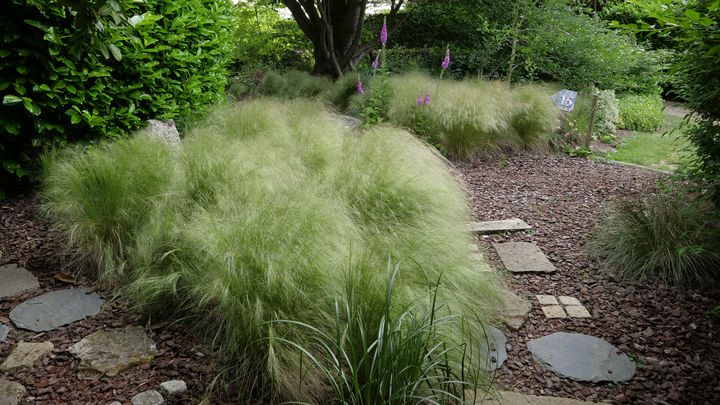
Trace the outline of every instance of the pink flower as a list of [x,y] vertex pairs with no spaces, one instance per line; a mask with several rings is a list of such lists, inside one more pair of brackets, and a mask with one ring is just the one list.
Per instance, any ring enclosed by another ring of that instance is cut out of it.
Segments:
[[451,57],[449,47],[448,47],[446,51],[446,54],[444,59],[441,65],[444,70],[448,69],[449,66],[451,62]]
[[383,47],[385,47],[388,40],[388,31],[386,21],[386,19],[384,19],[383,25],[381,29],[380,36],[380,41]]
[[363,83],[362,82],[360,78],[358,76],[357,87],[357,91],[359,95],[363,95],[364,93]]
[[380,64],[380,52],[378,52],[375,59],[374,60],[371,65],[373,70],[377,70],[379,68]]
[[417,105],[419,106],[423,105],[423,99],[422,90],[420,90],[417,99]]
[[425,96],[424,101],[424,105],[429,105],[431,100],[430,99],[430,91],[428,90]]

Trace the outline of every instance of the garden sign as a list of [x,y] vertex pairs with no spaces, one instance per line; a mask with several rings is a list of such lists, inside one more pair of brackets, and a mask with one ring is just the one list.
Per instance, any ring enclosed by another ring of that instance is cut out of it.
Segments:
[[571,112],[574,108],[577,96],[577,92],[570,90],[564,89],[552,96],[553,100],[560,110],[567,112]]

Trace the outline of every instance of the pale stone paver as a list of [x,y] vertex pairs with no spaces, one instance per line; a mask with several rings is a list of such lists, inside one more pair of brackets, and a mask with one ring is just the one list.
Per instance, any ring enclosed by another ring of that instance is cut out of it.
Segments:
[[550,262],[537,245],[527,242],[506,242],[504,243],[494,243],[493,245],[507,270],[514,273],[552,273],[556,271],[554,265]]
[[151,363],[157,353],[156,345],[145,333],[142,327],[134,326],[118,329],[110,329],[97,331],[87,336],[69,348],[67,351],[80,359],[81,377],[85,379],[97,379],[103,375],[114,376],[126,369],[135,365]]
[[546,306],[540,307],[547,318],[567,318],[567,316],[565,312],[562,307],[563,306],[555,305],[549,305],[551,306]]
[[532,227],[520,219],[516,218],[510,218],[512,219],[494,221],[470,222],[466,224],[466,228],[469,232],[481,235],[509,232],[522,231],[532,229]]
[[0,366],[0,371],[6,371],[22,367],[31,367],[37,360],[50,353],[54,350],[54,345],[48,341],[36,343],[20,341]]
[[559,296],[558,299],[562,305],[569,306],[582,306],[582,305],[578,299],[574,297],[566,296]]
[[501,319],[508,327],[514,330],[520,329],[527,319],[531,308],[530,302],[511,291],[504,289],[502,289],[500,293],[503,305],[503,307],[500,312]]
[[572,306],[567,306],[566,305],[565,310],[570,317],[573,318],[591,318],[591,314],[589,312],[584,306],[580,305],[579,306],[571,305]]
[[499,369],[508,358],[506,349],[507,339],[503,333],[498,329],[489,325],[485,325],[485,335],[484,340],[480,343],[486,347],[487,353],[484,366],[487,371],[493,371]]
[[182,380],[171,380],[163,382],[159,385],[160,389],[168,396],[173,396],[181,394],[187,390],[187,384]]
[[483,394],[479,394],[477,399],[475,402],[476,405],[484,404],[489,405],[590,405],[595,403],[568,398],[528,395],[506,391],[499,391],[486,398],[484,398]]
[[149,390],[140,393],[132,397],[131,400],[132,405],[160,405],[164,403],[164,399],[160,393],[154,390]]
[[22,385],[16,382],[10,381],[4,379],[0,379],[0,404],[5,405],[19,405],[26,393],[26,388]]
[[540,305],[558,305],[558,302],[555,296],[549,295],[536,295],[536,297]]
[[26,301],[16,306],[8,315],[16,327],[26,329],[37,332],[54,330],[60,327],[97,314],[100,310],[104,300],[95,293],[85,288],[71,288],[67,289],[52,291]]
[[623,353],[616,347],[603,340],[596,337],[575,333],[558,332],[541,338],[530,340],[527,346],[532,355],[534,360],[547,369],[561,376],[580,381],[598,382],[607,381],[621,382],[630,380],[636,372],[636,367],[629,357]]
[[23,292],[40,287],[37,278],[27,270],[19,267],[15,264],[0,266],[0,298],[12,297],[18,295]]

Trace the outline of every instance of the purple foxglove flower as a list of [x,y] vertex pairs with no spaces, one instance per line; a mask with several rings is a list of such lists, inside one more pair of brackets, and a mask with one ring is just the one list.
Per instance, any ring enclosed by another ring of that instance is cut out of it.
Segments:
[[380,36],[380,41],[383,47],[385,47],[388,40],[388,31],[386,21],[386,19],[384,19],[383,25],[381,29]]
[[451,61],[451,57],[449,47],[448,47],[446,51],[446,54],[441,66],[445,70],[447,70],[449,66]]
[[430,99],[430,91],[428,90],[425,96],[424,101],[424,105],[429,105],[431,100]]
[[420,90],[417,99],[417,105],[420,106],[423,104],[423,99],[422,90]]
[[363,83],[362,82],[360,78],[358,78],[357,85],[357,91],[359,95],[363,95],[364,93]]
[[372,63],[372,68],[373,70],[377,70],[379,68],[380,64],[380,52],[378,52],[376,56],[376,57]]

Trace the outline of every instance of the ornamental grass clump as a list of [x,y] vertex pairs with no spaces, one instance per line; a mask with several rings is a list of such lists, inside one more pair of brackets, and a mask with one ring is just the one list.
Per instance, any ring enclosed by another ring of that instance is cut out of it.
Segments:
[[[301,355],[291,341],[308,348],[324,367],[332,367],[325,351],[315,346],[303,323],[331,336],[348,319],[338,318],[335,302],[347,302],[351,290],[366,336],[376,336],[386,314],[387,259],[401,266],[393,285],[393,317],[424,301],[442,280],[435,299],[445,312],[462,319],[463,328],[438,325],[437,336],[448,345],[462,346],[483,335],[481,321],[490,320],[497,304],[492,276],[474,271],[463,225],[468,215],[465,192],[439,154],[403,130],[381,126],[352,134],[314,102],[283,102],[263,98],[234,106],[220,107],[186,136],[179,148],[171,147],[143,133],[87,151],[67,150],[46,159],[44,189],[45,207],[57,228],[67,237],[68,258],[84,265],[75,269],[95,271],[107,286],[119,288],[136,306],[154,317],[190,317],[213,345],[224,377],[234,380],[243,398],[251,396],[267,401],[297,400],[321,404],[334,395],[328,375]],[[469,364],[465,376],[483,379],[478,351],[469,351],[468,359],[448,359],[448,367],[459,374]]]

